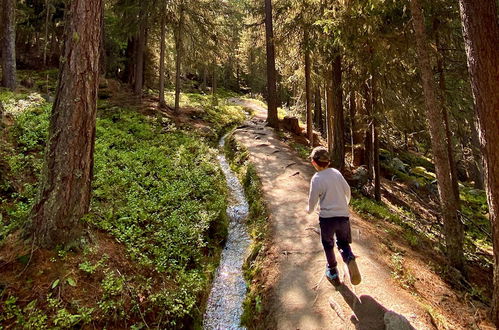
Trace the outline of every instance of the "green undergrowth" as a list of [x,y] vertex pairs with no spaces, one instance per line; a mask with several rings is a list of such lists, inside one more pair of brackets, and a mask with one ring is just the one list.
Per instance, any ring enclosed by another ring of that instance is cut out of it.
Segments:
[[[215,138],[218,138],[237,124],[241,123],[246,117],[245,112],[243,107],[238,105],[232,104],[229,100],[229,98],[239,96],[235,93],[224,89],[219,89],[214,97],[211,95],[195,93],[180,93],[180,107],[186,107],[200,109],[204,109],[192,115],[193,119],[201,119],[207,121],[210,125],[211,129],[215,131]],[[174,92],[165,93],[165,100],[172,108],[174,104]]]
[[238,175],[243,185],[249,205],[249,214],[247,222],[250,236],[252,240],[249,255],[244,264],[244,275],[249,287],[246,298],[244,302],[244,310],[242,318],[242,324],[250,328],[255,328],[256,323],[262,325],[264,313],[264,307],[266,303],[266,296],[264,292],[263,279],[264,260],[268,243],[269,236],[268,219],[268,212],[264,202],[261,183],[254,167],[248,160],[248,151],[244,146],[237,142],[233,136],[229,136],[225,145],[225,152],[232,168]]
[[[468,260],[476,261],[490,265],[490,260],[487,258],[477,258],[476,247],[490,251],[492,246],[490,221],[488,219],[488,208],[485,191],[471,188],[470,184],[465,182],[460,182],[459,187],[461,203],[461,208],[462,220],[465,225],[466,244],[468,249],[466,253]],[[403,182],[408,185],[408,188],[419,194],[428,194],[433,195],[433,199],[438,199],[438,189],[436,179],[434,164],[427,157],[410,152],[405,152],[393,153],[381,148],[380,153],[381,166],[390,179]],[[392,218],[397,216],[386,215]]]
[[[67,261],[78,259],[77,268],[70,270],[70,274],[51,282],[51,292],[62,286],[77,289],[81,282],[77,279],[89,277],[97,282],[95,290],[100,296],[93,302],[63,299],[51,293],[32,301],[10,294],[9,285],[0,283],[0,308],[9,312],[1,314],[0,323],[30,328],[59,328],[110,325],[138,329],[153,325],[162,328],[200,327],[203,313],[203,307],[227,232],[227,192],[224,178],[216,160],[217,150],[211,147],[212,141],[204,139],[195,131],[178,129],[170,120],[147,117],[132,109],[106,107],[98,111],[95,150],[93,193],[90,214],[84,218],[89,233],[98,232],[113,238],[125,251],[127,261],[133,269],[144,269],[144,274],[125,274],[111,268],[113,257],[99,252],[100,247],[87,240],[82,241],[84,253],[60,249],[53,262],[68,267]],[[14,116],[15,123],[9,130],[14,150],[0,151],[8,164],[8,175],[0,177],[0,242],[26,223],[36,193],[37,183],[43,164],[43,152],[47,134],[51,104],[43,102],[28,107]],[[241,121],[245,114],[240,108],[228,106],[210,108],[209,122],[218,121],[220,131]],[[190,95],[189,104],[199,105],[195,100],[196,96]],[[2,92],[1,97],[10,102],[12,98]]]
[[[360,193],[354,190],[352,199],[350,205],[356,212],[374,221],[384,220],[394,224],[400,227],[402,231],[402,238],[412,247],[417,247],[425,240],[429,238],[427,234],[417,228],[413,223],[417,222],[416,216],[407,210],[400,209],[396,212],[387,205],[382,202],[377,202],[360,194]],[[394,235],[398,235],[397,233],[393,233]]]

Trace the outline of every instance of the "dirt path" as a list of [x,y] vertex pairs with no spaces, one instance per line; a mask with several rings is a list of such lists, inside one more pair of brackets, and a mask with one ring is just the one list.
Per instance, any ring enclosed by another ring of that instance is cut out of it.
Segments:
[[339,263],[340,274],[346,284],[341,286],[337,290],[324,278],[325,260],[318,233],[318,220],[316,215],[309,215],[305,212],[310,179],[314,172],[313,168],[274,135],[272,130],[264,125],[266,110],[250,101],[234,100],[256,111],[256,116],[235,132],[236,139],[247,147],[250,153],[250,161],[254,164],[263,186],[264,197],[269,210],[273,240],[272,252],[275,263],[275,279],[269,279],[272,285],[273,313],[278,329],[429,329],[426,313],[409,293],[401,288],[392,278],[385,258],[379,255],[380,249],[375,226],[352,214],[353,247],[363,278],[362,284],[354,287],[350,284],[343,263]]

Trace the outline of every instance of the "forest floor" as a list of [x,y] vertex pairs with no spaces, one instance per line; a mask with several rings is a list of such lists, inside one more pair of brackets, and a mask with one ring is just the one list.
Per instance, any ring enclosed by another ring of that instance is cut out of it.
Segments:
[[[325,260],[319,236],[317,215],[307,215],[306,210],[310,177],[315,173],[313,167],[303,159],[271,129],[265,126],[266,110],[262,106],[251,101],[235,99],[232,101],[254,110],[255,116],[234,132],[234,138],[248,149],[249,160],[254,166],[262,185],[263,197],[269,213],[270,229],[270,246],[266,249],[262,271],[253,282],[259,282],[263,288],[266,314],[265,327],[285,329],[430,329],[489,328],[483,306],[477,307],[437,275],[432,267],[432,262],[440,263],[441,259],[431,260],[432,254],[425,255],[394,236],[393,224],[387,222],[367,220],[352,211],[351,219],[353,238],[353,247],[363,279],[360,285],[354,287],[350,284],[345,266],[339,261],[340,277],[344,283],[336,289],[324,278]],[[253,325],[257,329],[263,325]]]

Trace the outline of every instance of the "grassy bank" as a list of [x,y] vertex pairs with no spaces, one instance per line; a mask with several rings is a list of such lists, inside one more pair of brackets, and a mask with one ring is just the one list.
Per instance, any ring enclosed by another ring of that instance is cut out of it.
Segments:
[[90,214],[84,219],[86,229],[81,241],[72,248],[62,247],[52,251],[30,250],[19,245],[15,239],[27,220],[34,200],[41,171],[51,105],[35,93],[15,94],[3,91],[0,96],[12,121],[0,137],[0,258],[3,266],[0,271],[0,325],[18,328],[78,328],[82,327],[113,328],[199,328],[212,277],[227,231],[226,207],[227,195],[224,177],[217,164],[213,142],[223,131],[245,118],[241,108],[229,105],[221,95],[218,103],[202,109],[211,101],[208,96],[183,95],[184,106],[196,108],[214,132],[207,137],[195,128],[178,127],[165,116],[146,116],[138,113],[136,109],[113,106],[99,101],[95,155],[95,174]]

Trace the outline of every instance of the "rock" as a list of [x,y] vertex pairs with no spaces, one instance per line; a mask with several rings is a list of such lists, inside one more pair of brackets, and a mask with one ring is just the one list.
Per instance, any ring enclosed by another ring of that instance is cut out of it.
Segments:
[[389,163],[390,168],[403,172],[406,172],[406,164],[399,159],[400,158],[394,157]]
[[347,177],[346,178],[350,186],[354,187],[359,189],[366,185],[368,181],[368,173],[367,169],[363,166],[359,166],[351,172],[351,175]]
[[385,330],[413,330],[415,329],[405,317],[392,311],[387,311],[384,315]]
[[298,119],[294,117],[290,117],[286,116],[281,122],[281,127],[286,130],[298,135],[302,135],[303,129],[299,126],[299,122]]
[[31,77],[27,77],[29,78],[22,79],[20,82],[21,85],[27,88],[33,88],[35,84],[34,81]]

